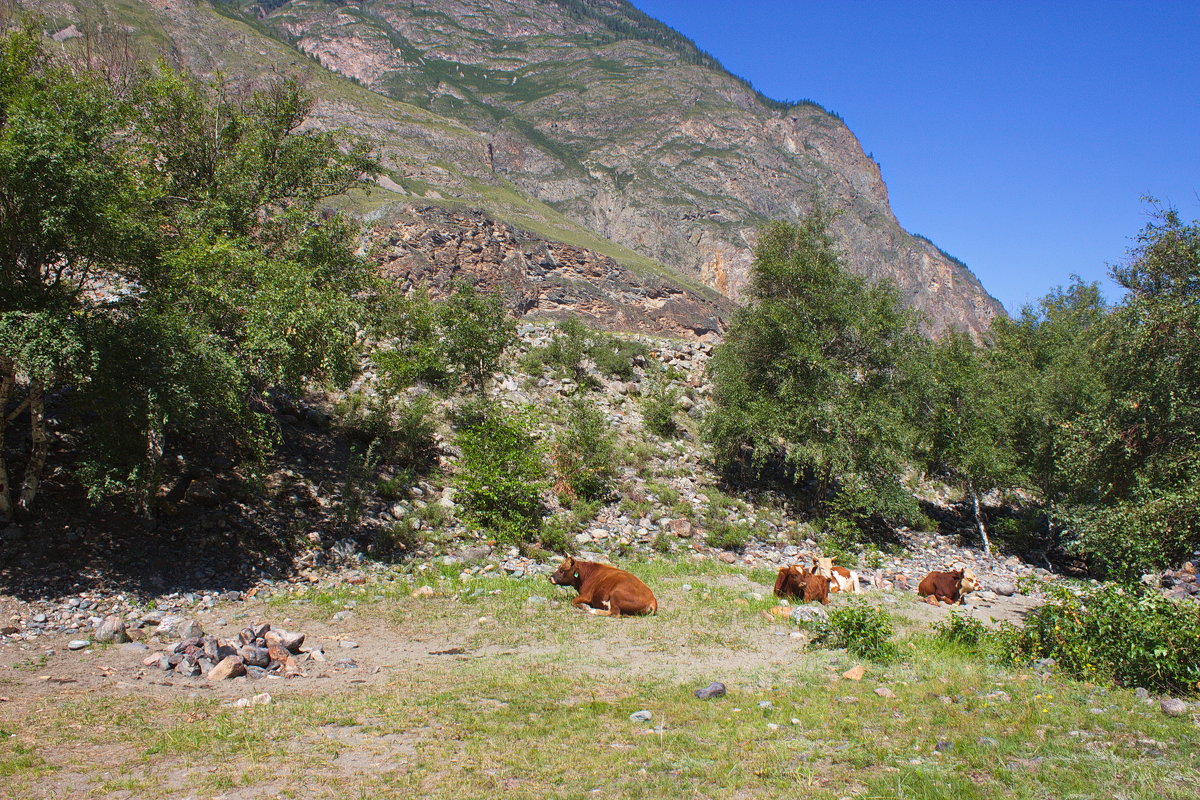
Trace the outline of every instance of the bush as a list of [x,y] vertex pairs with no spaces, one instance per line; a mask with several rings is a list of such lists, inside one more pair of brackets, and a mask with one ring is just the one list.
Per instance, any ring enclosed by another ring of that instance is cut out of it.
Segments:
[[814,623],[814,643],[828,646],[844,648],[853,655],[874,661],[884,663],[896,660],[899,654],[898,648],[892,638],[894,632],[891,620],[887,612],[854,600],[850,605],[835,609],[829,613],[828,619]]
[[947,619],[932,625],[936,638],[944,642],[962,645],[973,648],[978,646],[988,638],[988,631],[981,621],[964,614],[952,611]]
[[675,414],[678,410],[680,393],[676,387],[664,382],[656,385],[648,391],[642,403],[642,412],[645,429],[664,438],[674,437],[679,431],[679,426],[675,419]]
[[360,393],[348,396],[336,405],[335,413],[343,430],[349,437],[371,447],[376,464],[401,465],[420,471],[429,466],[437,452],[437,426],[432,399],[427,395],[420,395],[408,401],[392,396],[373,396]]
[[545,347],[529,351],[523,362],[523,367],[533,375],[547,365],[570,377],[582,386],[595,386],[597,382],[589,376],[586,360],[590,360],[601,374],[626,380],[633,378],[635,357],[648,355],[648,348],[639,342],[620,338],[590,328],[577,317],[571,316],[559,322],[554,336]]
[[553,445],[553,460],[557,479],[555,486],[559,493],[588,500],[601,500],[611,495],[616,474],[616,436],[602,412],[590,403],[578,399],[570,403],[567,418]]
[[407,517],[387,527],[374,529],[370,546],[370,553],[377,559],[395,559],[405,555],[411,555],[420,547],[423,542],[418,526],[412,519]]
[[1051,601],[1029,613],[1022,626],[1005,626],[997,635],[997,648],[1004,659],[1019,665],[1039,658],[1053,658],[1060,668],[1077,677],[1174,693],[1194,693],[1200,686],[1200,615],[1195,608],[1172,600],[1155,591],[1139,587],[1109,585],[1079,594],[1062,587],[1050,587],[1054,595]]
[[707,545],[712,548],[742,552],[749,542],[753,535],[753,529],[746,524],[718,521],[710,524],[705,539]]
[[511,542],[531,539],[537,536],[546,512],[543,495],[549,487],[543,447],[533,433],[533,424],[527,414],[507,415],[493,408],[482,421],[464,428],[458,435],[457,443],[462,452],[459,468],[458,487],[466,520],[491,532],[500,540]]

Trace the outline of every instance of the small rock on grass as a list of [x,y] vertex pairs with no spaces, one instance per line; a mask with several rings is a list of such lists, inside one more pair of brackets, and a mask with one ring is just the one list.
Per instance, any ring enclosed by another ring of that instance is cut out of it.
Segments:
[[977,739],[977,744],[983,747],[999,747],[999,742],[995,738],[983,736]]
[[945,740],[939,740],[934,747],[934,751],[939,753],[951,751],[954,747],[953,742]]
[[720,682],[714,682],[705,687],[694,692],[694,696],[700,699],[704,700],[716,697],[720,697],[726,695],[726,688],[724,684]]
[[652,712],[648,710],[640,710],[630,715],[629,719],[634,722],[649,722],[652,718]]
[[1160,708],[1165,715],[1172,717],[1177,717],[1185,715],[1188,711],[1189,707],[1187,703],[1177,698],[1166,698],[1160,701]]
[[878,687],[873,691],[879,696],[888,699],[895,699],[896,697],[895,693],[887,687]]
[[90,640],[84,639],[80,639],[78,640],[72,640],[68,642],[68,650],[75,651],[81,650],[87,647],[91,644]]
[[855,681],[861,681],[865,673],[865,668],[861,665],[857,665],[841,674],[844,679]]

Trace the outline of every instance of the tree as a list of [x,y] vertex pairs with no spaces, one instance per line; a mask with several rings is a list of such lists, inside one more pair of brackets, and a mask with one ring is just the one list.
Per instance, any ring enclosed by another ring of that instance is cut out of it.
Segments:
[[987,353],[976,345],[967,334],[951,332],[939,341],[926,344],[917,374],[921,385],[915,418],[920,435],[920,451],[926,468],[940,473],[962,488],[972,502],[974,516],[985,551],[990,553],[990,544],[979,500],[979,493],[998,487],[1015,485],[1017,480],[1016,453],[1012,450],[1009,434],[1010,426],[1003,395],[997,389],[993,373],[987,362]]
[[485,393],[491,377],[499,368],[501,356],[516,340],[516,325],[507,312],[499,295],[494,293],[480,293],[471,284],[458,284],[448,298],[439,305],[440,325],[445,351],[450,362],[458,367],[461,376],[472,389]]
[[816,501],[828,510],[834,494],[840,514],[857,518],[874,513],[893,518],[915,514],[915,505],[896,480],[911,449],[912,430],[902,406],[908,380],[906,365],[919,338],[912,313],[902,309],[894,287],[886,283],[872,285],[844,270],[827,231],[828,218],[819,210],[798,224],[776,222],[762,228],[754,256],[749,302],[736,312],[723,343],[716,348],[709,368],[714,391],[714,409],[708,417],[706,436],[722,469],[758,474],[777,467],[794,483],[814,480]]
[[1058,445],[1061,452],[1060,471],[1068,490],[1057,513],[1068,528],[1068,545],[1106,573],[1128,577],[1189,555],[1200,543],[1200,523],[1194,511],[1200,502],[1200,221],[1184,224],[1175,209],[1160,209],[1139,236],[1125,264],[1112,269],[1113,278],[1128,292],[1122,303],[1111,312],[1096,343],[1105,395],[1061,427]]
[[19,30],[0,39],[0,276],[0,397],[6,404],[23,390],[26,398],[2,420],[29,408],[33,446],[15,509],[5,469],[0,480],[0,513],[29,513],[47,450],[42,399],[52,387],[71,387],[86,426],[78,473],[93,495],[130,490],[150,510],[168,451],[188,440],[196,447],[228,444],[253,457],[270,444],[260,398],[271,386],[346,379],[354,363],[362,294],[373,286],[370,265],[354,254],[356,227],[338,215],[326,215],[318,203],[357,184],[376,167],[365,143],[332,132],[301,129],[313,103],[295,81],[282,80],[256,89],[200,85],[162,66],[124,80],[117,92],[106,76],[48,54],[38,32]]

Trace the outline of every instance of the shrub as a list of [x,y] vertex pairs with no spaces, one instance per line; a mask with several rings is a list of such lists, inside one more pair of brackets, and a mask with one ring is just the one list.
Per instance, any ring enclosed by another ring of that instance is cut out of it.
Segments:
[[360,393],[348,396],[337,404],[335,412],[344,431],[349,437],[371,447],[377,464],[410,466],[418,471],[428,467],[437,451],[436,433],[437,427],[432,399],[427,395],[421,395],[407,401],[393,396],[368,395]]
[[605,334],[597,334],[588,353],[602,374],[628,381],[634,376],[635,360],[638,356],[645,358],[650,354],[648,348],[642,343]]
[[1141,587],[1109,585],[1079,594],[1063,587],[1049,587],[1054,596],[1048,603],[1030,612],[1020,627],[1006,625],[997,636],[998,651],[1005,660],[1018,664],[1041,658],[1053,658],[1060,668],[1078,677],[1175,693],[1193,693],[1200,687],[1200,614],[1196,609]]
[[679,431],[679,426],[675,419],[675,414],[679,407],[679,390],[670,384],[665,382],[657,384],[648,391],[642,403],[642,412],[645,429],[664,438],[674,437]]
[[484,394],[491,376],[499,369],[501,356],[517,340],[515,322],[508,314],[498,293],[479,293],[469,283],[455,286],[454,293],[439,305],[439,325],[447,358],[470,388]]
[[933,625],[936,638],[944,642],[963,645],[969,647],[977,647],[987,639],[988,632],[985,626],[979,620],[958,612],[951,612],[948,618]]
[[892,637],[894,632],[891,620],[887,612],[854,600],[850,605],[834,609],[829,614],[828,620],[819,621],[813,624],[815,634],[814,642],[818,644],[844,648],[853,655],[882,663],[894,661],[900,653]]
[[747,524],[718,521],[710,524],[705,539],[707,545],[714,548],[740,552],[744,550],[753,535],[753,529]]
[[500,540],[514,542],[535,537],[539,533],[546,510],[542,496],[548,487],[544,449],[533,433],[533,425],[527,413],[508,415],[494,408],[483,421],[465,428],[458,434],[457,443],[463,454],[459,464],[458,486],[466,519],[475,525],[491,532]]
[[423,542],[418,526],[412,519],[407,517],[387,527],[378,528],[374,531],[370,545],[371,554],[378,559],[394,559],[404,555],[410,555],[418,549]]
[[627,380],[633,377],[636,356],[646,357],[649,351],[643,344],[591,329],[577,317],[571,316],[559,322],[554,336],[545,347],[530,351],[522,362],[526,371],[532,374],[539,373],[543,365],[548,365],[573,379],[582,386],[594,386],[597,382],[589,376],[586,361],[590,360],[600,374]]
[[614,432],[601,411],[593,405],[577,398],[569,405],[568,416],[554,443],[552,455],[557,478],[556,487],[560,493],[589,500],[598,500],[611,496],[616,472],[616,440]]

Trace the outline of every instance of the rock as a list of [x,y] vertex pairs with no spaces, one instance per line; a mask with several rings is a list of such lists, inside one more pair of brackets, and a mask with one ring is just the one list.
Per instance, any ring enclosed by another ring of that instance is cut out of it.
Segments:
[[267,667],[271,660],[269,652],[266,648],[259,647],[252,645],[244,645],[236,651],[246,665],[260,667]]
[[800,625],[812,623],[821,620],[828,620],[828,614],[823,607],[815,605],[806,605],[798,606],[792,610],[790,617],[793,622]]
[[727,551],[723,551],[718,554],[718,559],[725,563],[732,564],[736,562],[737,558],[733,553]]
[[280,643],[284,648],[293,653],[297,653],[304,642],[305,637],[305,633],[294,633],[282,632]]
[[435,596],[435,590],[430,586],[427,585],[419,587],[412,592],[412,596],[415,597],[426,598]]
[[305,677],[305,674],[294,657],[288,656],[284,663],[283,673],[285,678]]
[[1135,690],[1135,698],[1147,704],[1152,703],[1152,700],[1150,694],[1144,687],[1137,687]]
[[12,625],[0,627],[0,635],[12,635],[20,633],[20,628]]
[[91,644],[91,641],[87,639],[79,639],[77,640],[72,640],[68,642],[68,650],[75,651],[81,650],[87,647]]
[[[204,632],[201,625],[197,621],[189,619],[184,619],[178,626],[176,632],[180,637],[184,639],[203,636]],[[159,632],[161,635],[162,627],[160,624]]]
[[157,623],[153,619],[153,615],[161,612],[154,612],[143,617],[143,621],[149,624],[157,624],[157,627],[156,634],[164,638],[170,638],[177,635],[179,626],[185,621],[184,617],[176,615],[163,615],[158,617]]
[[861,665],[857,665],[841,674],[844,679],[855,681],[860,681],[863,677],[865,673],[865,668]]
[[239,656],[234,655],[224,658],[209,671],[207,675],[207,679],[213,682],[241,676],[246,674],[246,668],[243,659]]
[[707,686],[694,692],[694,696],[700,699],[704,700],[716,697],[720,697],[726,695],[726,688],[724,684],[720,682],[713,682]]
[[991,737],[982,736],[977,739],[977,744],[983,747],[993,748],[999,746],[999,741]]
[[758,703],[758,707],[762,709],[773,709],[774,707],[772,702],[768,700],[763,700]]
[[845,704],[855,704],[861,701],[857,696],[843,696],[838,698],[837,697],[837,702]]
[[252,705],[269,705],[272,701],[272,696],[268,693],[261,693],[253,696],[250,700]]
[[887,687],[878,687],[873,691],[879,696],[888,699],[895,699],[896,697],[895,693]]
[[174,668],[175,672],[185,677],[195,677],[200,675],[203,671],[201,666],[197,661],[190,659],[182,659]]
[[934,751],[939,753],[952,751],[954,747],[954,743],[947,740],[939,740],[934,747]]
[[1166,716],[1173,717],[1179,717],[1185,715],[1189,709],[1189,705],[1184,701],[1177,698],[1164,698],[1160,703],[1160,709]]
[[990,588],[996,595],[1008,597],[1017,593],[1017,586],[1011,582],[1002,580],[991,583]]
[[652,713],[648,710],[640,710],[630,715],[629,719],[634,722],[649,722],[652,718]]

